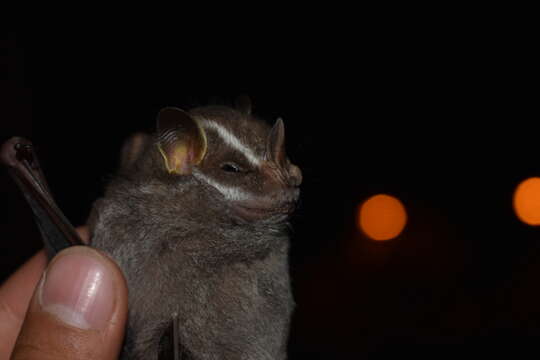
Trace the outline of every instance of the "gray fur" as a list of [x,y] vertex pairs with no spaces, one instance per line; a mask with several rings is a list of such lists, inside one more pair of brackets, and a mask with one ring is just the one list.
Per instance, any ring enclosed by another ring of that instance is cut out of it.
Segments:
[[[104,197],[96,202],[90,220],[92,245],[103,250],[115,259],[126,275],[129,289],[129,319],[127,337],[123,353],[125,359],[157,359],[161,335],[169,325],[173,312],[178,314],[182,349],[190,359],[285,359],[290,317],[294,306],[288,271],[288,210],[273,211],[250,220],[239,216],[219,192],[190,174],[179,176],[165,172],[155,136],[129,150],[128,161],[108,186]],[[268,162],[264,171],[256,169],[237,177],[223,172],[218,165],[230,159],[241,162],[241,154],[226,148],[214,134],[208,132],[208,149],[206,157],[194,170],[203,172],[225,184],[241,187],[279,209],[282,203],[297,200],[300,171],[288,161],[285,167]],[[219,122],[231,130],[256,153],[263,156],[270,128],[267,124],[254,118],[247,112],[241,112],[225,107],[204,107],[189,112],[194,119],[209,119]],[[282,181],[295,176],[292,182]]]

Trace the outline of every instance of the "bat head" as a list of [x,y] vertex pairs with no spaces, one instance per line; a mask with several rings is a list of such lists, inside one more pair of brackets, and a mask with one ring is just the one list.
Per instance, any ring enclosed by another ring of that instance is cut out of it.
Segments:
[[[134,167],[140,169],[141,174],[151,168],[154,175],[168,184],[189,184],[191,191],[197,192],[200,201],[211,201],[214,206],[220,206],[231,216],[248,222],[272,218],[284,218],[293,210],[297,201],[302,177],[301,170],[288,159],[285,149],[285,130],[283,121],[279,118],[272,127],[265,122],[251,115],[250,101],[242,97],[236,108],[221,106],[209,106],[194,109],[188,112],[172,107],[162,108],[157,117],[157,127],[155,137],[136,135],[129,140],[123,151],[122,160],[125,168]],[[145,143],[146,153],[138,150],[142,148]]]

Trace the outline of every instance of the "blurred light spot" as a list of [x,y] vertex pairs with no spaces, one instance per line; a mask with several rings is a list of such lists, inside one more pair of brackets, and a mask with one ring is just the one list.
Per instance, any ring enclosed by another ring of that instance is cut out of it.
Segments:
[[535,226],[540,225],[540,177],[532,177],[521,182],[516,189],[514,196],[513,203],[516,214],[520,220],[527,224]]
[[358,217],[358,224],[360,229],[368,236],[374,240],[388,240],[394,238],[400,234],[406,225],[407,220],[407,216],[405,208],[400,200],[389,195],[379,194],[368,199],[360,206]]

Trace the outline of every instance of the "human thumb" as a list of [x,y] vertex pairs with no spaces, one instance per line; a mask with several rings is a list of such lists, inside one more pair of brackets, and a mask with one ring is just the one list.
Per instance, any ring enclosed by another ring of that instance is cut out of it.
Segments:
[[75,246],[62,251],[50,263],[36,288],[13,352],[12,359],[59,359],[73,359],[77,360],[88,359],[108,360],[118,358],[122,345],[127,314],[127,286],[122,273],[115,263],[97,250],[84,246]]

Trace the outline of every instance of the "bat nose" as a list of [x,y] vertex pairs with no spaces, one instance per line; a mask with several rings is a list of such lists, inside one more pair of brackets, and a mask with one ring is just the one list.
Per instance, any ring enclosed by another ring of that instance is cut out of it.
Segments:
[[292,187],[297,187],[301,185],[303,179],[302,177],[302,173],[298,166],[291,164],[288,171],[288,185]]

